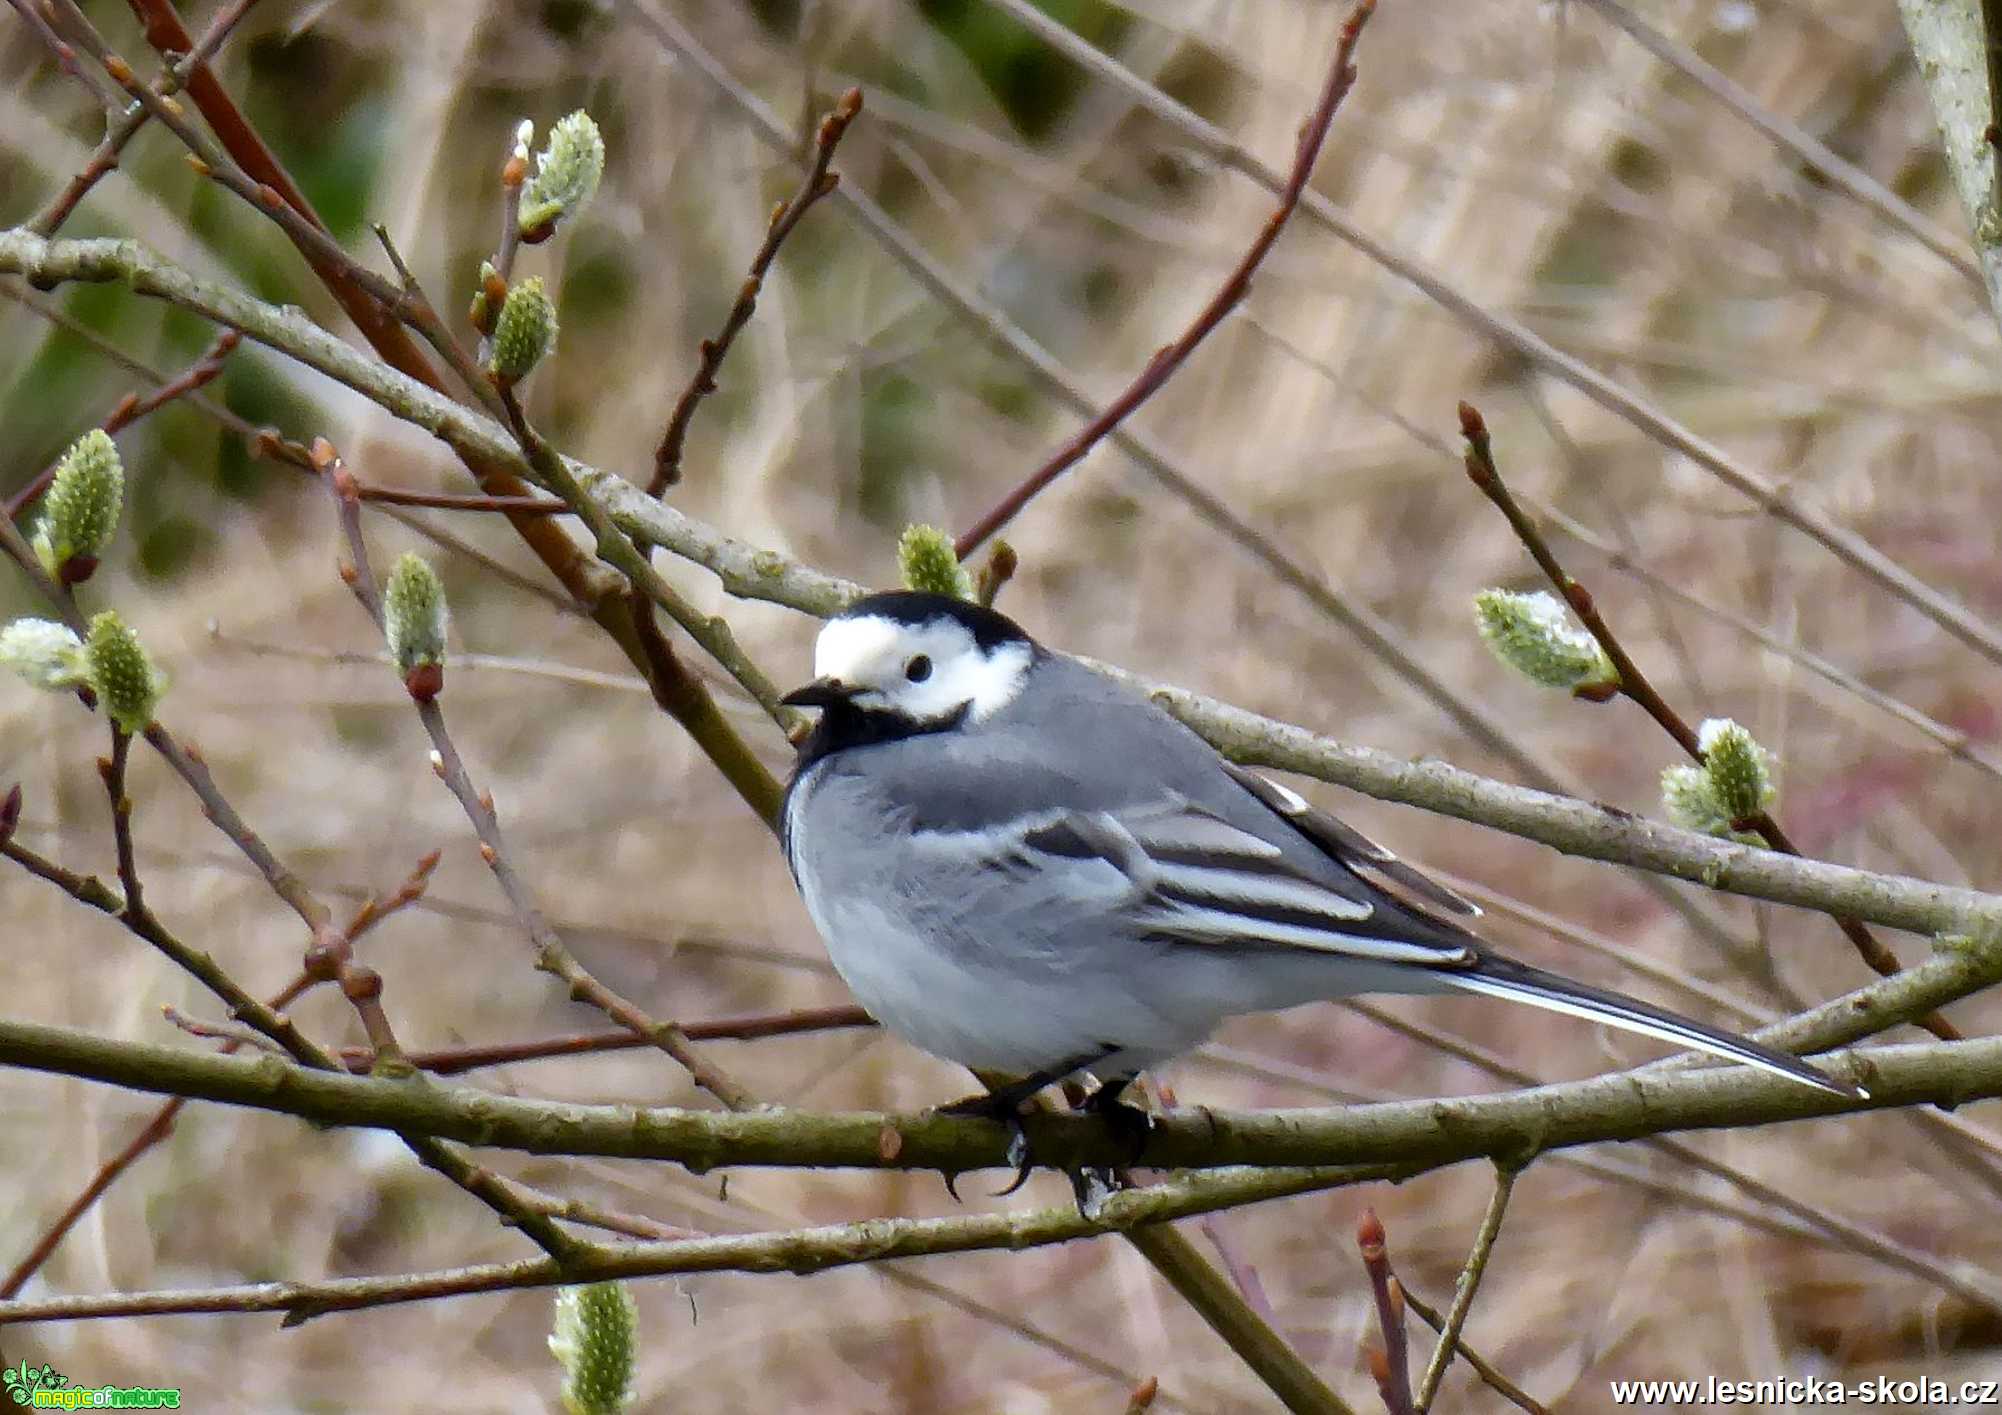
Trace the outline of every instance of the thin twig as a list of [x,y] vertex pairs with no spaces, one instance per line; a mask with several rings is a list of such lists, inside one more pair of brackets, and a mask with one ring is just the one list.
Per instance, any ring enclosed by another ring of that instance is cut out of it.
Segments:
[[[280,1058],[285,1055],[282,1048],[247,1025],[226,1020],[202,1019],[170,1004],[164,1004],[160,1010],[164,1020],[184,1033],[201,1039],[221,1041],[228,1044],[225,1050],[232,1052],[246,1046]],[[372,1068],[375,1058],[374,1048],[368,1048],[368,1062],[362,1068],[364,1072]]]
[[702,399],[717,388],[716,377],[735,339],[753,315],[765,279],[784,241],[814,203],[834,190],[840,175],[829,169],[837,146],[864,102],[860,89],[851,88],[822,119],[816,131],[812,157],[805,176],[793,196],[773,209],[763,239],[721,329],[715,337],[701,340],[697,369],[677,399],[655,454],[655,469],[646,491],[657,498],[680,480],[682,459],[688,428]]
[[[788,737],[799,720],[799,713],[781,703],[779,690],[738,645],[726,619],[703,614],[668,584],[601,503],[581,486],[575,473],[529,423],[511,387],[498,389],[508,426],[518,449],[542,484],[576,510],[594,538],[598,559],[624,575],[634,592],[666,611],[759,705]],[[640,662],[661,706],[674,716],[761,818],[776,830],[782,788],[720,712],[701,680],[679,669],[647,614],[634,604],[629,617]]]
[[1374,11],[1374,0],[1361,0],[1343,24],[1334,57],[1318,101],[1299,134],[1294,161],[1275,209],[1229,276],[1178,338],[1155,353],[1125,391],[956,539],[955,550],[962,561],[1013,518],[1033,498],[1077,462],[1166,383],[1210,333],[1248,296],[1254,274],[1298,205],[1339,106],[1357,77],[1352,55],[1362,30]]
[[[1228,1343],[1290,1412],[1308,1412],[1312,1415],[1354,1415],[1353,1408],[1320,1379],[1277,1330],[1233,1287],[1230,1279],[1204,1259],[1187,1237],[1171,1224],[1127,1228],[1124,1235],[1175,1290]],[[1127,1193],[1150,1193],[1150,1189],[1128,1189]]]
[[[152,113],[143,105],[133,105],[112,125],[87,162],[56,197],[27,224],[42,236],[53,236],[105,174],[117,168],[124,149],[150,119]],[[199,42],[156,82],[156,90],[165,97],[183,86],[187,74],[211,61],[256,0],[235,0],[217,11]]]
[[[12,1298],[46,1262],[67,1235],[100,1198],[139,1158],[170,1135],[186,1099],[177,1095],[165,1102],[127,1144],[103,1163],[68,1206],[54,1219],[19,1263],[0,1282],[0,1300]],[[440,858],[434,851],[422,858],[400,887],[387,900],[370,895],[351,918],[345,931],[350,939],[358,939],[388,917],[420,899]],[[264,1004],[279,1014],[313,985],[315,979],[303,971]],[[358,1060],[344,1051],[341,1059],[354,1070],[366,1072],[373,1060],[373,1051],[362,1052]],[[219,1048],[220,1054],[234,1054],[240,1043],[232,1039]],[[19,787],[9,797],[18,805]]]
[[[1926,935],[1984,930],[2002,922],[2002,895],[1784,855],[1682,831],[1584,800],[1480,776],[1435,760],[1417,760],[1327,738],[1171,685],[1127,675],[1101,664],[1099,670],[1131,683],[1238,761],[1289,771],[1520,835],[1575,856],[1611,861],[1732,893],[1831,912]],[[17,229],[0,231],[0,269],[45,281],[127,282],[138,292],[230,325],[342,383],[447,442],[464,457],[489,463],[513,478],[533,470],[508,431],[414,383],[296,315],[199,280],[128,241],[42,239]],[[633,537],[714,570],[730,593],[826,616],[860,596],[862,588],[769,550],[737,541],[643,494],[642,489],[601,468],[564,462],[561,469],[581,494]],[[1485,729],[1533,780],[1549,780],[1548,769]],[[7,540],[10,524],[0,517],[0,546],[40,567],[17,532],[18,553]],[[618,640],[641,665],[645,656],[629,635]],[[603,595],[586,601],[603,623]],[[1468,731],[1486,723],[1474,713]]]
[[[161,407],[200,390],[221,374],[227,357],[241,341],[242,335],[236,330],[224,330],[198,360],[181,373],[142,394],[126,394],[99,426],[108,435],[115,435]],[[26,485],[6,500],[3,514],[16,520],[53,482],[61,458],[51,463]]]
[[587,1281],[709,1271],[810,1272],[934,1253],[1015,1250],[1133,1230],[1221,1208],[1348,1183],[1362,1183],[1399,1172],[1387,1167],[1361,1169],[1255,1172],[1186,1176],[1111,1195],[1097,1221],[1084,1219],[1071,1204],[1046,1209],[925,1219],[893,1218],[775,1231],[600,1247],[568,1267],[544,1258],[406,1274],[0,1302],[0,1323],[192,1313],[280,1312],[289,1326],[327,1314],[483,1292],[508,1291]]
[[[407,1059],[415,1068],[433,1075],[455,1075],[478,1069],[543,1060],[630,1050],[653,1045],[651,1038],[627,1030],[566,1035],[508,1043],[462,1045],[407,1053]],[[722,1040],[752,1040],[876,1026],[874,1019],[858,1006],[848,1004],[770,1014],[757,1014],[681,1024],[681,1032],[689,1041]],[[365,1073],[369,1066],[366,1050],[352,1047],[341,1054],[350,1072]]]
[[1370,1349],[1367,1354],[1370,1370],[1389,1415],[1415,1415],[1409,1379],[1408,1342],[1404,1312],[1404,1295],[1388,1259],[1386,1231],[1373,1208],[1365,1208],[1357,1224],[1357,1241],[1374,1300],[1381,1345]]
[[1271,1304],[1255,1266],[1243,1260],[1226,1237],[1213,1217],[1205,1217],[1196,1225],[1216,1250],[1218,1259],[1245,1302],[1269,1325],[1277,1328],[1278,1318]]
[[[1519,744],[1493,722],[1491,715],[1459,693],[1411,651],[1406,636],[1359,597],[1345,592],[1238,514],[1197,473],[1130,426],[1115,427],[1109,436],[1145,473],[1317,611],[1347,630],[1471,739],[1509,765],[1525,783],[1553,792],[1577,795],[1578,789],[1542,757]],[[844,184],[833,195],[930,294],[1025,368],[1034,381],[1085,419],[1098,416],[1103,405],[1077,377],[998,306],[946,267],[914,236],[855,184]],[[709,52],[679,20],[650,0],[617,0],[643,27],[744,113],[765,143],[790,151],[792,130]],[[628,508],[618,518],[625,527],[644,517],[664,519],[674,511],[624,480],[601,474],[583,478],[605,502]],[[1643,885],[1704,936],[1724,948],[1731,938],[1711,914],[1685,894],[1652,882]],[[770,558],[753,553],[748,567],[754,584],[764,579],[758,567]],[[1304,210],[1328,207],[1310,188],[1300,198]],[[1049,21],[1030,5],[1022,19],[1031,28]],[[1085,45],[1095,61],[1105,56]]]
[[[1752,94],[1690,48],[1657,29],[1622,0],[1582,0],[1589,7],[1775,143],[1793,154],[1807,169],[1919,242],[1980,289],[1983,284],[1980,268],[1966,253],[1964,240],[1921,214],[1909,203],[1796,124],[1765,108]],[[1991,47],[1990,67],[1991,81],[1997,76],[1997,60]],[[1996,0],[1983,0],[1984,10],[1992,9]]]
[[1473,1301],[1486,1270],[1520,1169],[1516,1164],[1496,1164],[1495,1183],[1479,1229],[1455,1287],[1455,1293],[1440,1335],[1422,1378],[1414,1401],[1416,1415],[1423,1415],[1429,1411],[1447,1367],[1456,1349]]
[[495,496],[440,492],[362,484],[356,489],[361,500],[380,504],[476,513],[500,513],[530,516],[565,516],[578,514],[562,501],[540,496]]
[[[1453,1343],[1454,1350],[1476,1373],[1485,1384],[1529,1415],[1548,1415],[1546,1407],[1519,1387],[1487,1359],[1456,1336]],[[1446,1325],[1440,1312],[1407,1288],[1399,1279],[1399,1286],[1406,1306],[1436,1332],[1443,1334]]]
[[111,804],[118,878],[124,895],[121,915],[129,925],[152,918],[144,905],[131,826],[133,804],[126,790],[126,776],[132,739],[129,733],[115,722],[110,724],[112,755],[99,761],[99,770]]
[[[588,1003],[647,1039],[683,1066],[697,1083],[732,1110],[753,1106],[751,1095],[691,1046],[682,1030],[673,1023],[657,1021],[608,988],[584,969],[548,922],[513,863],[490,795],[481,792],[470,778],[447,727],[435,693],[411,693],[413,705],[432,742],[434,768],[459,801],[481,842],[481,854],[537,950],[537,966],[565,981],[574,999]],[[360,503],[356,481],[323,438],[312,449],[331,496],[350,559],[346,580],[380,632],[386,627],[379,585],[371,566],[359,514]]]
[[[1463,289],[1367,231],[1338,203],[1310,189],[1300,198],[1301,213],[1389,273],[1416,288],[1468,328],[1513,357],[1548,372],[1662,446],[1681,455],[1780,522],[1810,538],[1893,597],[1905,603],[1993,663],[2002,664],[2002,631],[1900,566],[1859,535],[1812,507],[1787,487],[1743,463],[1603,373],[1551,344],[1518,320],[1489,309]],[[1124,92],[1209,158],[1278,194],[1286,177],[1223,131],[1027,0],[989,1],[1086,71]],[[1966,7],[1936,5],[1927,0],[1901,0],[1901,9],[1954,21]],[[674,31],[648,0],[619,0],[665,35]],[[2002,282],[2002,242],[1983,245],[1984,264],[1992,258],[1991,300]],[[954,298],[950,302],[995,333],[1002,326],[975,302]],[[1968,202],[1969,224],[1980,230],[1983,205]],[[1949,159],[1958,176],[1960,162],[1949,132]],[[885,225],[867,219],[878,238],[887,238]]]
[[[1693,760],[1701,764],[1706,756],[1696,731],[1661,695],[1597,610],[1593,596],[1564,569],[1535,524],[1510,493],[1499,472],[1484,418],[1470,403],[1459,404],[1461,430],[1466,442],[1465,470],[1474,484],[1502,513],[1528,553],[1614,665],[1618,676],[1617,691],[1644,710]],[[1866,964],[1881,976],[1892,977],[1902,969],[1898,958],[1858,919],[1836,913],[1834,920]],[[1770,813],[1763,811],[1733,824],[1757,834],[1772,849],[1797,858],[1801,853]],[[1915,1019],[1915,1023],[1944,1040],[1956,1040],[1962,1033],[1937,1014]]]

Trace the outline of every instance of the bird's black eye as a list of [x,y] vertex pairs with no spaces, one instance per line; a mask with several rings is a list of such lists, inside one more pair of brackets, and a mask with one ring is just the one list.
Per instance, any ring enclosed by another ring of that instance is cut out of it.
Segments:
[[929,656],[922,654],[918,654],[909,659],[905,667],[905,675],[908,681],[915,683],[924,681],[930,677],[933,666]]

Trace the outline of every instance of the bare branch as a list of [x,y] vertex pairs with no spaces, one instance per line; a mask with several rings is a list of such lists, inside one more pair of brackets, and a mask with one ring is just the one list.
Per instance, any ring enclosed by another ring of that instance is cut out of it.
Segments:
[[816,131],[812,160],[798,189],[790,199],[774,208],[763,239],[723,325],[715,337],[700,341],[698,367],[676,401],[655,455],[655,469],[646,489],[649,495],[658,497],[678,482],[688,428],[703,397],[717,389],[716,377],[735,339],[753,315],[765,279],[784,241],[813,204],[835,189],[840,176],[829,168],[837,147],[863,103],[861,90],[851,88],[821,121]]
[[[1518,834],[1571,854],[1616,862],[1737,893],[1928,934],[2002,929],[2002,896],[1790,857],[1680,831],[1609,807],[1501,783],[1433,761],[1415,761],[1342,743],[1189,692],[1126,677],[1236,760],[1291,771]],[[302,317],[197,279],[130,241],[45,241],[19,228],[0,232],[0,269],[45,281],[115,281],[236,328],[347,385],[470,457],[520,473],[531,470],[510,433],[350,347]],[[611,472],[558,459],[586,505],[602,506],[614,524],[643,545],[660,547],[717,571],[731,593],[826,615],[860,595],[860,587],[727,537],[665,505]],[[660,577],[648,566],[644,572],[649,590]],[[0,518],[0,545],[12,528]]]
[[[1470,403],[1459,404],[1460,426],[1467,445],[1464,466],[1471,481],[1501,512],[1535,563],[1608,657],[1618,676],[1617,691],[1639,707],[1696,762],[1701,764],[1707,756],[1694,727],[1665,700],[1599,612],[1592,594],[1564,569],[1535,524],[1514,499],[1501,476],[1484,419]],[[1896,957],[1860,920],[1837,913],[1833,919],[1867,966],[1882,976],[1893,976],[1901,967]],[[1797,858],[1801,853],[1771,813],[1762,810],[1741,823],[1774,850]],[[1955,1040],[1962,1034],[1937,1014],[1916,1019],[1917,1024],[1944,1040]]]
[[1424,1415],[1430,1409],[1451,1358],[1457,1348],[1474,1297],[1487,1268],[1519,1170],[1504,1164],[1497,1165],[1494,1188],[1477,1234],[1456,1285],[1454,1296],[1435,1348],[1425,1370],[1414,1401],[1416,1415]]

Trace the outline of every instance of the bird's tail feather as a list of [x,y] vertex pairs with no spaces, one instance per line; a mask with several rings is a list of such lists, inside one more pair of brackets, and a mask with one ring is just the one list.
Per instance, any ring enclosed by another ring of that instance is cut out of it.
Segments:
[[1753,1066],[1849,1099],[1867,1098],[1867,1091],[1828,1075],[1799,1058],[1618,993],[1581,984],[1512,960],[1487,955],[1470,971],[1440,974],[1440,980],[1464,991],[1516,1001],[1592,1021],[1600,1022]]

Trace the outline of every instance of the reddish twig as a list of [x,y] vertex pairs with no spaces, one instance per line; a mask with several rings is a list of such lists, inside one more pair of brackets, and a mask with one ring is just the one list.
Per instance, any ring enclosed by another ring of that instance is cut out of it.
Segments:
[[439,492],[358,484],[357,493],[361,500],[381,504],[476,513],[496,513],[527,516],[557,516],[578,514],[562,501],[540,496],[494,496]]
[[388,896],[372,895],[359,906],[344,931],[351,941],[356,940],[391,916],[416,903],[424,896],[431,876],[442,858],[442,851],[432,850],[421,857],[406,880]]
[[[114,122],[87,162],[56,197],[28,223],[28,229],[45,238],[52,237],[103,177],[117,168],[124,149],[152,117],[144,106],[129,110]],[[154,86],[164,97],[183,86],[187,73],[206,64],[216,55],[240,21],[257,0],[237,0],[219,10],[191,52],[173,65]]]
[[11,1300],[46,1262],[67,1235],[104,1194],[143,1154],[166,1139],[172,1132],[176,1118],[187,1100],[176,1096],[163,1104],[119,1152],[106,1160],[76,1196],[50,1224],[23,1257],[0,1281],[0,1300]]
[[[305,198],[207,67],[194,65],[187,77],[187,93],[227,154],[256,185],[256,205],[279,225],[379,356],[398,371],[444,394],[444,381],[412,340],[402,320],[409,319],[492,416],[505,417],[495,391],[451,335],[419,288],[387,292],[392,304],[385,308],[383,282],[332,244],[286,218],[292,212],[323,235],[325,229]],[[650,666],[634,621],[632,597],[622,593],[615,574],[595,561],[552,516],[508,511],[509,524],[554,577],[643,674]],[[779,792],[767,772],[705,696],[704,713],[678,717],[750,805],[769,821]],[[191,40],[171,0],[129,0],[151,46],[165,57],[189,51]],[[460,455],[484,492],[493,497],[528,497],[531,488],[505,465],[462,448]],[[174,132],[197,156],[205,149],[200,137],[175,127]],[[7,543],[8,523],[0,522],[0,547],[18,558],[23,547]],[[672,713],[668,698],[656,691],[656,700]],[[73,11],[70,0],[49,0]]]
[[793,196],[773,209],[765,235],[722,328],[714,338],[700,341],[698,368],[676,401],[656,453],[655,470],[646,490],[657,498],[678,481],[687,432],[700,401],[716,389],[716,376],[738,333],[751,319],[765,279],[784,241],[814,203],[835,190],[840,176],[829,169],[835,150],[863,103],[861,90],[850,88],[819,123],[809,170]]
[[[1604,650],[1618,673],[1617,695],[1627,697],[1648,714],[1694,761],[1701,763],[1705,755],[1696,731],[1660,694],[1603,618],[1590,592],[1565,570],[1532,519],[1510,493],[1499,472],[1485,420],[1477,409],[1463,400],[1458,408],[1461,432],[1467,446],[1464,463],[1469,480],[1502,512],[1522,545],[1585,628]],[[1867,965],[1882,977],[1894,976],[1903,969],[1895,954],[1860,920],[1835,914],[1833,919]],[[1798,857],[1801,853],[1770,812],[1762,811],[1732,825],[1756,834],[1773,850]],[[1914,1023],[1943,1040],[1959,1040],[1963,1034],[1936,1012],[1914,1019]]]
[[[196,794],[206,815],[255,864],[275,893],[305,921],[313,939],[306,953],[306,973],[340,980],[378,1051],[393,1058],[397,1048],[379,1004],[380,980],[370,969],[345,967],[349,938],[331,923],[331,914],[305,883],[283,866],[222,794],[198,751],[185,747],[157,722],[146,727],[144,737]],[[128,911],[122,899],[93,876],[79,876],[9,840],[0,845],[0,853],[68,892],[72,897],[115,918],[208,988],[238,1017],[278,1043],[299,1064],[323,1070],[343,1070],[338,1058],[305,1036],[288,1016],[251,996],[208,952],[188,947],[148,911]],[[422,1162],[492,1209],[505,1223],[518,1228],[561,1266],[568,1266],[588,1247],[522,1204],[523,1188],[477,1165],[449,1145],[429,1136],[398,1134]],[[28,554],[31,576],[72,629],[84,627],[74,600],[49,581]],[[0,517],[0,545],[18,559],[23,548],[13,522]]]
[[[653,1045],[650,1038],[628,1031],[571,1034],[520,1042],[457,1046],[408,1053],[406,1059],[418,1069],[434,1075],[454,1075],[482,1068],[540,1060],[629,1050]],[[859,1006],[849,1004],[771,1014],[755,1014],[682,1024],[681,1032],[690,1041],[721,1040],[751,1040],[875,1026],[874,1020]],[[341,1055],[350,1072],[367,1070],[366,1051],[348,1047]]]
[[1197,1225],[1212,1244],[1225,1271],[1249,1307],[1270,1325],[1277,1328],[1279,1320],[1264,1290],[1256,1268],[1242,1259],[1224,1237],[1215,1216],[1205,1216]]
[[[227,357],[241,341],[242,335],[234,329],[223,331],[200,358],[181,373],[143,394],[127,393],[99,426],[106,434],[114,436],[159,408],[205,387],[221,374]],[[46,467],[24,487],[5,502],[4,515],[16,519],[41,496],[53,480],[60,463],[60,457]]]
[[[259,209],[271,215],[281,206],[324,235],[325,227],[305,195],[237,107],[209,65],[205,62],[191,65],[184,78],[185,91],[224,150],[255,186],[275,198],[275,203],[256,200]],[[294,227],[281,225],[288,237],[377,352],[401,372],[437,388],[436,375],[378,292],[368,290],[356,275],[362,269],[329,241],[316,242]],[[128,0],[150,46],[162,56],[195,53],[198,47],[171,0]]]
[[16,13],[49,51],[61,70],[85,86],[104,111],[107,124],[116,124],[125,106],[119,99],[117,89],[79,61],[74,47],[53,28],[50,15],[34,0],[9,0]]
[[[433,690],[411,694],[413,705],[433,744],[433,768],[459,801],[480,842],[480,852],[537,951],[537,966],[565,981],[573,998],[593,1006],[648,1040],[683,1066],[697,1083],[731,1109],[745,1109],[755,1104],[747,1091],[691,1046],[684,1032],[675,1023],[658,1021],[600,982],[579,963],[541,912],[510,856],[491,795],[479,790],[466,770]],[[331,496],[350,559],[342,569],[344,579],[380,632],[386,623],[378,583],[373,573],[359,517],[360,500],[356,481],[329,442],[319,438],[312,449]],[[518,419],[520,410],[509,400],[509,411]]]
[[1176,341],[1157,350],[1126,390],[958,538],[954,547],[962,561],[1013,518],[1032,500],[1159,390],[1218,325],[1248,295],[1255,272],[1285,226],[1309,180],[1337,110],[1356,78],[1352,55],[1363,28],[1374,11],[1374,0],[1362,0],[1343,24],[1333,60],[1316,107],[1301,130],[1292,167],[1275,209],[1223,284]]
[[[147,1152],[170,1136],[187,1098],[176,1096],[165,1102],[123,1148],[104,1162],[69,1205],[58,1215],[16,1266],[0,1282],[0,1300],[12,1299],[109,1188]],[[394,913],[421,898],[440,857],[435,851],[422,858],[403,884],[387,899],[373,897],[363,902],[349,922],[346,934],[355,940]],[[264,1004],[279,1014],[313,985],[313,979],[303,971]],[[350,1053],[360,1049],[345,1049],[341,1058],[351,1071],[368,1071],[373,1053],[363,1053],[358,1065]],[[218,1049],[222,1054],[234,1054],[243,1044],[231,1038]],[[20,791],[17,785],[9,795],[18,813]]]
[[136,851],[131,830],[132,802],[125,789],[131,742],[130,734],[113,722],[110,727],[112,742],[111,756],[99,759],[98,768],[109,798],[112,811],[117,872],[123,894],[121,917],[129,923],[148,919],[136,862]]
[[1373,1210],[1366,1208],[1357,1224],[1357,1241],[1373,1292],[1382,1344],[1370,1347],[1367,1353],[1370,1369],[1389,1415],[1414,1415],[1413,1399],[1410,1385],[1404,1295],[1388,1260],[1386,1231]]

